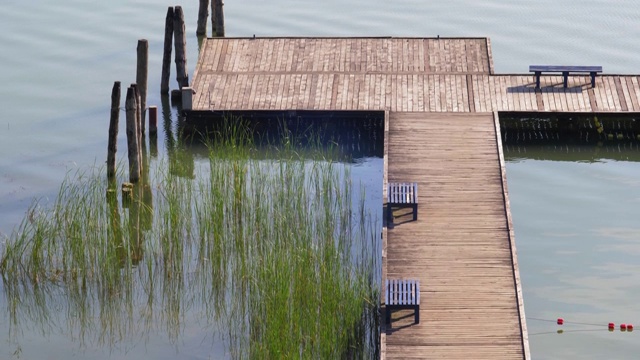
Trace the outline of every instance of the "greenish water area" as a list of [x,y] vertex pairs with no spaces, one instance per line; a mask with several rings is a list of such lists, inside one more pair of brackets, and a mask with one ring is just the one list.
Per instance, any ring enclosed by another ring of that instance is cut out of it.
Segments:
[[[552,120],[536,119],[513,133],[513,141],[504,142],[509,188],[533,359],[635,359],[640,349],[639,332],[606,331],[606,323],[639,323],[637,264],[639,233],[637,221],[639,198],[637,141],[627,135],[637,132],[614,131],[617,124],[606,126],[601,137],[590,129],[588,137],[565,138],[552,128]],[[149,159],[151,169],[172,160],[178,176],[209,162],[202,147],[181,147],[180,124],[173,106],[159,95],[165,14],[169,5],[150,0],[114,0],[109,2],[25,0],[4,0],[0,26],[0,104],[3,111],[0,120],[0,238],[3,243],[28,215],[33,199],[52,204],[64,179],[80,170],[101,166],[106,159],[110,96],[114,80],[126,86],[135,81],[137,39],[149,39],[149,92],[147,104],[159,106],[161,113],[157,146]],[[497,73],[526,73],[529,64],[602,65],[605,73],[640,74],[637,58],[640,51],[640,2],[636,0],[589,0],[578,3],[570,0],[514,1],[505,0],[428,2],[415,0],[383,1],[242,0],[225,2],[227,36],[489,36]],[[0,313],[0,358],[215,359],[225,355],[229,327],[211,324],[203,314],[183,306],[179,321],[161,314],[173,303],[161,302],[156,309],[161,316],[148,323],[130,323],[132,331],[117,337],[117,324],[102,323],[83,335],[74,330],[82,314],[68,312],[59,287],[50,288],[52,314],[25,312],[19,324],[12,323],[5,287],[1,288]],[[350,172],[353,183],[365,183],[367,207],[375,211],[381,203],[382,159],[366,154],[337,162]],[[196,35],[197,1],[182,4],[186,20],[188,71],[192,74],[198,54]],[[127,158],[123,111],[118,144],[120,162]],[[20,303],[43,304],[43,299],[27,291]],[[558,334],[555,318],[565,318],[564,334]],[[593,118],[582,125],[594,127]],[[175,71],[170,84],[175,89]]]
[[[631,359],[636,357],[638,348],[637,332],[621,332],[619,324],[637,323],[640,318],[640,305],[636,300],[640,294],[640,261],[640,227],[637,220],[640,201],[640,143],[634,117],[597,116],[598,121],[606,130],[598,134],[593,116],[550,117],[541,116],[503,117],[502,131],[509,189],[530,343],[534,358],[553,359]],[[560,317],[566,322],[561,327],[555,323]],[[615,323],[615,331],[608,331],[609,322]],[[572,125],[574,132],[566,130]]]

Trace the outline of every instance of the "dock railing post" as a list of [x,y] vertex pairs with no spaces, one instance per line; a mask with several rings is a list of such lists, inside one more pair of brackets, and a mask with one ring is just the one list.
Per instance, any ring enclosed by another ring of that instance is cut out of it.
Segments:
[[138,132],[136,118],[137,107],[136,100],[136,96],[134,87],[128,87],[125,104],[126,116],[126,130],[128,145],[129,176],[129,181],[132,183],[136,183],[140,177],[140,158],[138,140]]
[[174,9],[173,7],[169,7],[167,12],[165,24],[165,28],[164,49],[162,66],[161,83],[161,94],[169,94],[169,87],[170,71],[171,63],[172,43],[173,37]]
[[145,132],[145,120],[146,102],[147,90],[148,68],[148,41],[145,39],[139,39],[137,47],[137,63],[136,82],[140,98],[141,119],[140,126],[141,126],[140,130],[143,135]]
[[117,81],[113,84],[111,99],[111,112],[109,128],[108,148],[107,163],[107,176],[109,180],[113,180],[115,178],[116,170],[116,163],[117,141],[119,121],[119,117],[121,93],[121,83]]
[[206,33],[206,25],[208,16],[209,6],[209,0],[200,0],[199,3],[199,9],[198,16],[197,29],[196,34],[199,35],[205,35]]
[[176,6],[174,10],[174,32],[175,54],[175,58],[177,77],[177,81],[180,89],[185,86],[188,86],[189,82],[188,76],[186,72],[186,42],[185,29],[184,14],[181,6]]

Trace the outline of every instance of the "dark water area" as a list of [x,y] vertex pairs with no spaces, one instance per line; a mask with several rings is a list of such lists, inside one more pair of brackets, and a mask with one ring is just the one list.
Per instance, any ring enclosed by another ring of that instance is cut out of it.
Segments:
[[382,158],[384,149],[384,112],[376,111],[299,111],[215,111],[189,112],[182,117],[181,139],[183,143],[188,144],[194,152],[199,153],[198,148],[202,149],[202,144],[206,144],[215,133],[220,133],[235,122],[241,122],[252,135],[252,140],[265,156],[276,155],[267,148],[281,148],[285,146],[292,146],[299,150],[310,149],[323,149],[333,154],[336,161],[357,162],[363,158]]

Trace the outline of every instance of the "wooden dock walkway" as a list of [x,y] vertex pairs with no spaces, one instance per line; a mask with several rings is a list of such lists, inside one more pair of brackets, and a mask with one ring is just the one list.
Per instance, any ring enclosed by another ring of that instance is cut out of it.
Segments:
[[414,325],[411,311],[395,312],[391,325],[385,332],[386,344],[383,355],[388,359],[524,359],[525,353],[522,331],[525,326],[515,285],[519,278],[512,254],[510,226],[503,189],[501,165],[493,113],[395,113],[389,115],[388,182],[417,181],[420,191],[419,218],[413,222],[410,215],[394,219],[395,226],[387,231],[385,275],[391,278],[418,278],[421,285],[421,322]]
[[[197,68],[193,77],[193,111],[274,110],[353,110],[384,111],[386,115],[384,181],[418,182],[420,191],[420,216],[417,221],[399,224],[392,229],[383,229],[383,277],[419,278],[421,282],[420,325],[409,324],[412,317],[395,319],[382,336],[382,358],[455,359],[529,359],[530,355],[499,130],[496,125],[498,112],[640,112],[640,75],[603,75],[596,77],[596,88],[591,88],[589,76],[570,76],[567,89],[563,88],[562,76],[542,76],[540,91],[535,92],[534,74],[495,74],[490,41],[485,38],[216,38],[203,41]],[[523,72],[529,64],[522,64]]]

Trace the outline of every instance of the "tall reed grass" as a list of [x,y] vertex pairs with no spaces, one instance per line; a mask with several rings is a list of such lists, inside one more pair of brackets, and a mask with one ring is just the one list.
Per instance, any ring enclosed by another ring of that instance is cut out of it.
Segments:
[[149,337],[152,328],[163,327],[168,337],[178,344],[185,313],[197,312],[206,324],[216,324],[226,332],[227,348],[231,358],[372,358],[378,353],[379,321],[379,225],[364,206],[364,192],[352,181],[347,165],[332,162],[329,153],[319,149],[311,156],[301,157],[295,150],[295,141],[281,141],[270,160],[259,154],[249,124],[239,120],[227,124],[210,139],[208,163],[195,170],[195,178],[180,176],[169,170],[176,164],[160,162],[142,184],[135,187],[133,202],[122,207],[112,184],[106,183],[103,168],[71,174],[61,186],[57,199],[49,207],[34,201],[24,219],[4,245],[0,266],[11,318],[15,329],[25,321],[52,328],[56,317],[63,319],[73,337],[110,346],[128,339]]

